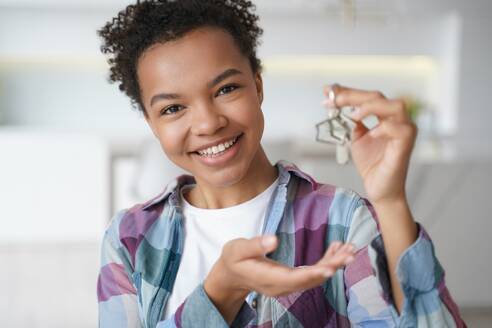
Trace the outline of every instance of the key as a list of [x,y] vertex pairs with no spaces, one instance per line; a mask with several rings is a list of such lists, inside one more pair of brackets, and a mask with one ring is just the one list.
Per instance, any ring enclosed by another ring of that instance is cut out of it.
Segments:
[[321,142],[328,143],[336,145],[336,159],[339,164],[345,164],[349,162],[350,156],[350,144],[352,132],[356,125],[356,124],[349,116],[353,108],[330,108],[328,111],[328,119],[319,123],[316,125],[317,131],[316,141]]
[[348,163],[350,158],[350,153],[349,148],[347,144],[343,144],[345,145],[336,145],[336,159],[338,164],[343,165]]
[[316,125],[317,131],[317,138],[316,136],[317,141],[327,143],[333,144],[337,144],[341,145],[345,143],[347,138],[347,130],[343,123],[340,119],[328,119],[321,122]]

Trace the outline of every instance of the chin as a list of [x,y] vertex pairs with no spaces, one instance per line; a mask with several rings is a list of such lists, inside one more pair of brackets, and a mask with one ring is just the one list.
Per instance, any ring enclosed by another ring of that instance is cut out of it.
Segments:
[[204,182],[211,186],[218,188],[224,188],[229,187],[236,184],[242,180],[246,174],[248,168],[241,165],[241,167],[225,167],[217,170],[208,174],[195,174],[194,176]]

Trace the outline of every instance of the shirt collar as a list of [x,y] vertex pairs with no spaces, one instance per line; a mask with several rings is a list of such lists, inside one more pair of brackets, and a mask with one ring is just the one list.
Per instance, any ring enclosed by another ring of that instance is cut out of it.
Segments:
[[[196,183],[194,177],[190,175],[181,175],[169,183],[161,193],[157,196],[145,203],[141,209],[146,210],[154,205],[165,201],[172,195],[176,195],[180,191],[183,186]],[[317,189],[318,184],[311,176],[302,171],[295,165],[287,161],[282,160],[278,162],[274,165],[278,168],[279,172],[279,183],[280,185],[289,183],[290,177],[290,173],[295,175],[304,180],[308,181],[313,189]],[[175,196],[172,202],[176,202]],[[179,204],[173,204],[177,206]]]

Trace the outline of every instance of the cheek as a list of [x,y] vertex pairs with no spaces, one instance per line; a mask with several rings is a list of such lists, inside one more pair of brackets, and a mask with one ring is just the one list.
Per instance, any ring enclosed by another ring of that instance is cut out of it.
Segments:
[[263,113],[261,109],[260,105],[256,99],[256,94],[252,94],[247,97],[248,101],[243,102],[241,105],[241,110],[236,111],[236,120],[246,126],[248,129],[260,132],[261,135],[264,125],[264,120]]
[[163,150],[170,159],[174,161],[174,157],[178,156],[184,152],[185,152],[184,136],[186,135],[186,130],[180,123],[174,122],[159,128],[158,133],[159,141]]
[[244,118],[248,125],[251,130],[255,131],[255,134],[260,136],[261,137],[264,127],[264,118],[263,113],[261,109],[258,104],[254,104],[246,111],[245,118]]

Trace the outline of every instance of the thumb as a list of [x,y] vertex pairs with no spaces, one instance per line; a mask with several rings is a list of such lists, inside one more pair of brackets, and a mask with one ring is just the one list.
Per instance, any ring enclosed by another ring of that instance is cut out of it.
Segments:
[[241,239],[237,240],[237,243],[234,248],[235,253],[235,257],[241,259],[252,258],[262,256],[271,252],[276,249],[278,245],[278,241],[276,235],[265,235],[263,236],[259,236],[249,239]]
[[265,236],[256,237],[252,239],[260,239],[260,243],[262,248],[263,248],[265,254],[269,253],[276,249],[278,245],[278,240],[276,236],[274,235],[263,235]]

